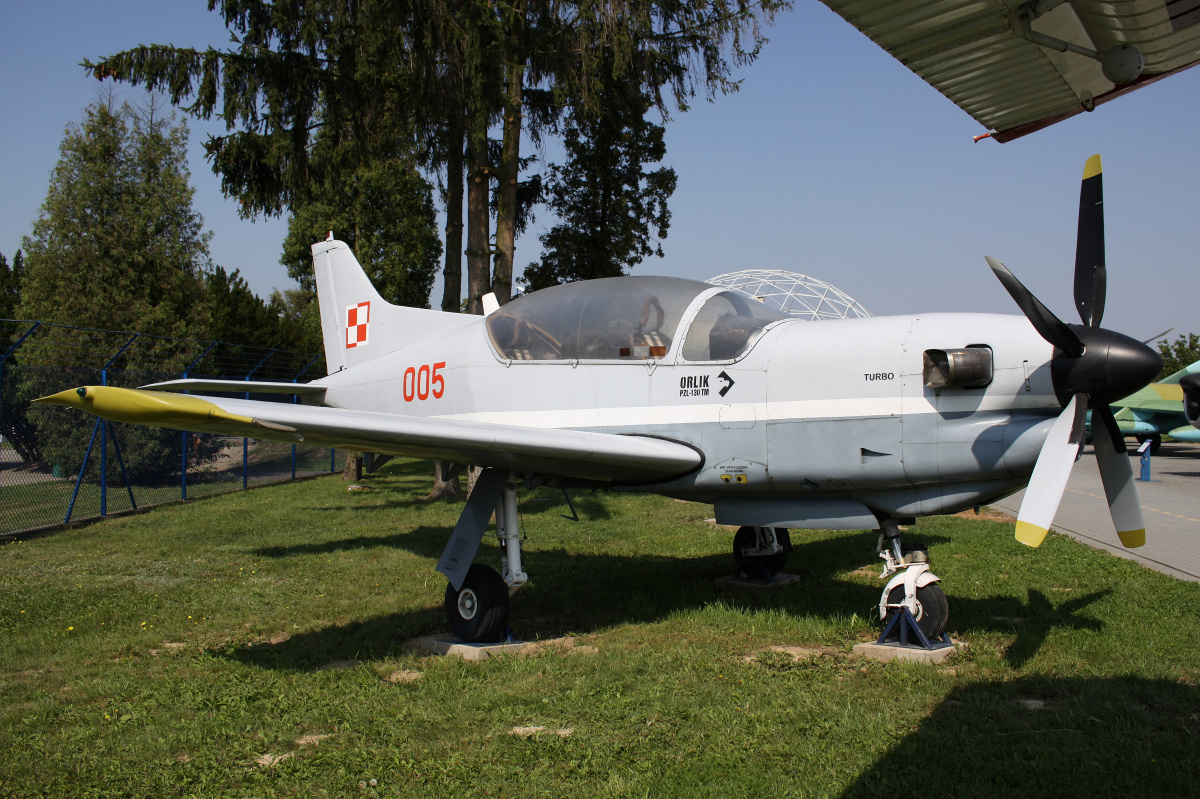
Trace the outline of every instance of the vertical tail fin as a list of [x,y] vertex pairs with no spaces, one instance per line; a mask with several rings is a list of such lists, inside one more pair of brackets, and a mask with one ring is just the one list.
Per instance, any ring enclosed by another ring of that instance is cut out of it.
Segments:
[[392,305],[379,295],[346,243],[332,239],[312,245],[312,250],[327,367],[330,373],[368,361],[469,324],[474,318],[458,314]]

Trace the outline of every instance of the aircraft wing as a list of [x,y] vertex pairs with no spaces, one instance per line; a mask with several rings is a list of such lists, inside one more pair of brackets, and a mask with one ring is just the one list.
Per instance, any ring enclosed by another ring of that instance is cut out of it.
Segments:
[[687,473],[703,464],[703,455],[688,445],[657,438],[440,419],[276,402],[208,397],[102,386],[86,386],[39,399],[35,402],[74,407],[110,420],[199,432],[248,437],[385,454],[414,456],[468,464],[627,484],[662,480]]
[[[1123,0],[1120,4],[1098,0],[914,0],[823,0],[823,2],[992,132],[991,137],[1003,142],[1029,134],[1200,62],[1200,3],[1195,0]],[[1138,74],[1135,70],[1138,55],[1145,65]]]

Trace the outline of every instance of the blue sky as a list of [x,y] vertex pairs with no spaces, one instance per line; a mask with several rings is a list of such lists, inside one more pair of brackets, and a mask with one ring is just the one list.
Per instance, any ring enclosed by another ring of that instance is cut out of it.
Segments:
[[[876,314],[948,311],[1018,312],[983,260],[985,254],[1001,259],[1059,316],[1074,323],[1071,293],[1079,180],[1086,157],[1101,152],[1105,167],[1109,291],[1104,325],[1143,338],[1168,328],[1200,332],[1197,304],[1199,152],[1194,143],[1200,124],[1200,69],[1191,70],[1013,143],[972,142],[983,130],[963,112],[815,0],[798,0],[796,10],[780,16],[759,61],[740,72],[742,91],[673,114],[667,129],[668,163],[679,175],[664,259],[645,262],[637,272],[700,278],[747,268],[785,268],[832,282]],[[1,19],[10,35],[0,53],[0,106],[6,110],[0,129],[0,252],[11,257],[39,213],[65,128],[97,97],[97,82],[86,78],[77,63],[141,44],[222,45],[229,38],[217,14],[207,12],[205,0],[112,0],[107,3],[45,0],[33,3],[6,3]],[[242,273],[260,295],[291,285],[278,259],[286,224],[281,220],[242,221],[203,159],[202,141],[218,124],[189,121],[195,205],[213,234],[214,261]],[[544,215],[518,243],[518,266],[539,257],[537,235],[551,220]],[[138,102],[141,91],[123,87],[122,96]]]

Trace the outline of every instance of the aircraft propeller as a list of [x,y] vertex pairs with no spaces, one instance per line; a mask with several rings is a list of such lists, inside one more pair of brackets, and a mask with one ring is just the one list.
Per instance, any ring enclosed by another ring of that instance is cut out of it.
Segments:
[[1144,522],[1123,437],[1109,404],[1147,385],[1163,368],[1159,355],[1147,345],[1128,336],[1098,327],[1104,312],[1106,285],[1101,158],[1096,154],[1086,161],[1081,189],[1073,297],[1083,325],[1066,324],[1048,309],[1001,263],[989,257],[987,263],[1040,335],[1056,348],[1051,361],[1052,383],[1063,410],[1053,425],[1039,455],[1018,516],[1016,538],[1033,548],[1041,544],[1054,518],[1072,468],[1084,441],[1086,412],[1091,407],[1093,444],[1113,522],[1124,547],[1138,547],[1145,543]]

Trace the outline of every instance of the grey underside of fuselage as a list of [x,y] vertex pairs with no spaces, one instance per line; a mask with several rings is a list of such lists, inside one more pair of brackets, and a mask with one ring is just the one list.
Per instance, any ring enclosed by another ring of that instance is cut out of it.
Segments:
[[706,453],[706,461],[697,471],[672,480],[650,484],[613,484],[618,491],[648,491],[682,499],[711,503],[737,499],[789,499],[796,502],[835,497],[852,498],[876,514],[901,517],[951,513],[1003,497],[1025,486],[1052,418],[1044,414],[1003,412],[964,414],[957,419],[933,413],[867,418],[759,420],[750,428],[730,429],[718,424],[658,425],[626,429],[609,427],[596,432],[659,436],[688,443]]

